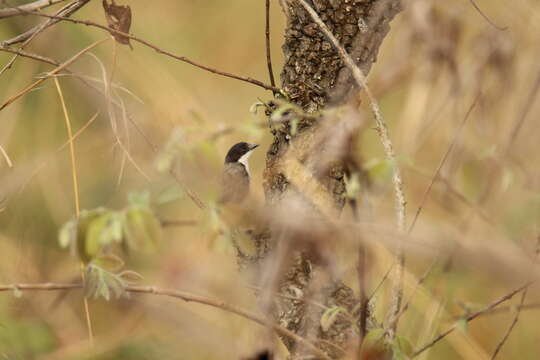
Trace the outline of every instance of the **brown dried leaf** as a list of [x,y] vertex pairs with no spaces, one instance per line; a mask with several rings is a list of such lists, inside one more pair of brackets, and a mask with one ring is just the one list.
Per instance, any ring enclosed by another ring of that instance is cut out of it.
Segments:
[[[108,0],[103,0],[103,7],[105,12],[105,16],[109,26],[112,29],[126,33],[129,33],[132,18],[131,9],[128,5],[116,5],[114,0],[109,5]],[[117,42],[131,46],[128,37],[122,35],[116,34],[112,34]]]

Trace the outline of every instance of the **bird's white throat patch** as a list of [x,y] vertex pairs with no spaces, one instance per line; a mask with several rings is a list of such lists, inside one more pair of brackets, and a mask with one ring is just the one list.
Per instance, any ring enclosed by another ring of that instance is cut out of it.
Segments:
[[250,150],[250,151],[246,153],[238,159],[238,162],[244,165],[245,168],[248,174],[249,176],[250,174],[249,164],[248,162],[249,158],[251,155],[253,151],[254,150]]

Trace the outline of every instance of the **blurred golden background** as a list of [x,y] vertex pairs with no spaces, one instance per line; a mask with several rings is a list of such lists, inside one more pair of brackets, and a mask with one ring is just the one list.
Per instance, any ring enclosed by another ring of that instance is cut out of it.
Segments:
[[[443,249],[466,247],[469,255],[443,264],[426,280],[401,321],[400,333],[417,348],[468,312],[485,306],[539,273],[533,264],[540,234],[540,151],[538,85],[540,73],[540,3],[534,1],[477,0],[478,5],[502,31],[489,24],[467,0],[436,2],[410,0],[394,22],[368,78],[389,127],[403,171],[409,225],[439,164],[456,136],[455,144],[431,191],[409,241],[407,270],[419,277],[427,270],[437,249],[426,249],[421,242],[455,244]],[[270,100],[271,93],[246,83],[212,74],[165,56],[132,41],[134,49],[107,41],[79,59],[70,69],[93,78],[87,81],[103,89],[103,78],[113,77],[114,90],[138,129],[130,123],[121,137],[132,158],[127,160],[112,131],[106,99],[70,75],[59,78],[74,132],[82,128],[97,112],[97,117],[74,141],[81,207],[87,210],[102,206],[118,210],[126,205],[128,193],[148,190],[156,198],[175,185],[173,177],[155,168],[172,137],[180,138],[181,178],[208,203],[216,199],[223,157],[230,145],[243,140],[262,144],[251,159],[253,190],[260,196],[266,149],[272,141],[264,114],[249,112],[253,103]],[[81,293],[72,291],[57,303],[56,293],[24,292],[20,298],[6,292],[0,293],[0,357],[11,359],[239,359],[264,346],[268,339],[264,327],[217,309],[159,297],[132,295],[130,299],[89,301],[95,337],[95,346],[89,347]],[[69,147],[57,151],[68,139],[62,107],[53,80],[48,80],[0,112],[0,144],[13,164],[12,168],[0,156],[0,283],[68,282],[79,275],[79,261],[58,246],[58,229],[75,214]],[[265,57],[263,0],[149,1],[133,0],[128,2],[133,14],[131,33],[166,50],[217,69],[269,82]],[[193,220],[202,226],[165,227],[160,247],[152,254],[131,254],[126,265],[144,276],[143,282],[207,295],[257,311],[256,298],[238,274],[231,246],[208,235],[209,214],[200,210],[186,197],[158,208],[159,217],[170,220]],[[521,296],[514,297],[500,313],[486,315],[459,329],[418,358],[431,359],[488,359],[512,322]],[[390,227],[393,220],[393,196],[389,169],[376,132],[369,128],[363,132],[357,151],[372,179],[370,221]],[[91,43],[109,37],[106,31],[62,22],[41,33],[25,50],[63,62]],[[539,295],[533,285],[526,298],[524,311],[498,358],[536,359],[540,350],[538,317]],[[4,102],[53,67],[21,57],[0,76],[0,97]],[[271,3],[273,64],[276,77],[283,63],[281,48],[285,19],[277,1]],[[9,39],[44,20],[33,16],[18,16],[0,20],[0,39]],[[381,249],[375,258],[369,286],[374,289],[392,260]],[[100,1],[92,1],[73,17],[106,24]],[[7,63],[13,54],[0,53],[0,65]],[[124,122],[119,111],[115,121],[123,130]],[[461,124],[474,103],[469,117],[456,137]],[[354,268],[347,280],[354,287]],[[378,295],[384,307],[385,287]],[[412,284],[404,297],[413,294]]]

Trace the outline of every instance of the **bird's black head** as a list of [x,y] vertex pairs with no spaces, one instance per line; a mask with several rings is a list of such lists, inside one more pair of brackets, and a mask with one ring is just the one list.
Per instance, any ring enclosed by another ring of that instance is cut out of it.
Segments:
[[256,144],[252,144],[244,142],[240,142],[232,146],[228,152],[225,158],[225,163],[231,163],[236,162],[243,156],[254,149],[260,145]]

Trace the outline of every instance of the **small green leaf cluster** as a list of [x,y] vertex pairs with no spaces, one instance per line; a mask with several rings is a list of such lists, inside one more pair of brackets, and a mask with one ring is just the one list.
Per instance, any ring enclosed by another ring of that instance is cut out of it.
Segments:
[[87,297],[96,299],[101,297],[108,301],[113,296],[117,299],[130,294],[126,292],[126,288],[134,281],[139,280],[143,277],[135,272],[127,270],[116,273],[109,271],[102,267],[94,264],[89,264],[86,269],[85,276],[85,281],[84,285],[85,293]]
[[59,234],[59,243],[62,248],[69,248],[86,264],[103,255],[111,252],[115,246],[126,251],[133,250],[147,252],[156,250],[161,238],[161,224],[152,210],[150,204],[150,196],[148,192],[130,194],[128,206],[121,210],[114,210],[101,207],[95,209],[82,211],[79,217],[70,220],[61,227]]

